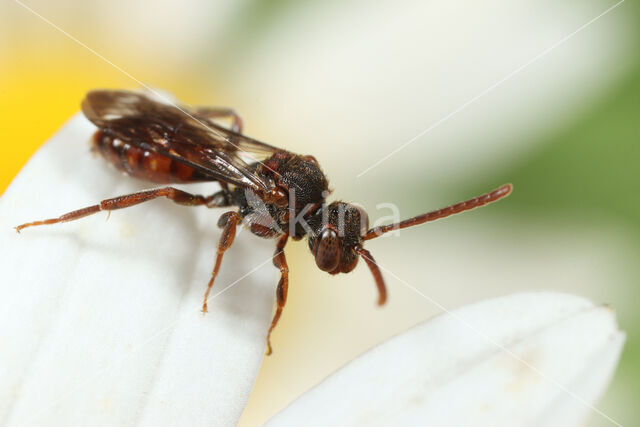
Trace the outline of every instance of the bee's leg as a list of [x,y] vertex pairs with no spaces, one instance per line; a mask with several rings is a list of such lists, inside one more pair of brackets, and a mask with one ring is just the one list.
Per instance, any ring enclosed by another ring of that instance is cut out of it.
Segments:
[[279,238],[273,258],[274,265],[281,271],[281,277],[276,292],[277,300],[276,311],[269,329],[267,339],[267,349],[266,354],[269,355],[272,353],[272,349],[270,339],[271,334],[278,322],[287,299],[289,270],[285,256],[284,249],[288,239],[288,233]]
[[242,133],[243,129],[243,121],[241,117],[235,110],[231,108],[217,107],[202,107],[195,110],[197,115],[208,118],[212,119],[221,118],[231,118],[232,122],[232,126],[231,130],[238,133]]
[[237,226],[241,219],[240,215],[237,212],[231,211],[224,213],[219,219],[218,226],[224,229],[223,230],[218,245],[216,260],[212,275],[207,287],[204,297],[202,312],[206,313],[208,309],[207,302],[211,289],[218,274],[224,253],[232,244],[234,240]]
[[209,207],[221,207],[229,205],[229,198],[224,190],[207,197],[200,195],[194,195],[172,187],[158,188],[160,189],[149,190],[108,199],[102,201],[98,204],[67,213],[57,218],[31,222],[20,225],[14,228],[19,232],[25,228],[33,226],[46,225],[72,221],[88,216],[101,211],[110,211],[129,207],[161,197],[165,197],[180,205],[193,206],[205,205]]

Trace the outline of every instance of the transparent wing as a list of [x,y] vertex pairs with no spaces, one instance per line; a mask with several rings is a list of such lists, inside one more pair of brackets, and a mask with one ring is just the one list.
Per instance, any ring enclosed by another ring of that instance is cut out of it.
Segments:
[[204,118],[200,117],[189,109],[166,104],[153,100],[143,94],[129,91],[96,90],[88,93],[82,103],[82,111],[88,119],[101,129],[136,146],[171,157],[207,174],[212,177],[239,186],[266,191],[269,184],[254,173],[254,169],[243,158],[255,162],[282,150],[224,128]]

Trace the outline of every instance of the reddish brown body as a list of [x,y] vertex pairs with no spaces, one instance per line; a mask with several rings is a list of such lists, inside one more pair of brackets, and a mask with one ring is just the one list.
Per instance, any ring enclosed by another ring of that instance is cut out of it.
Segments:
[[211,180],[208,176],[176,159],[152,151],[124,141],[116,137],[109,135],[106,131],[97,130],[92,138],[93,149],[119,170],[133,177],[161,184],[176,183],[185,183]]
[[[509,183],[487,194],[399,222],[370,229],[367,213],[356,205],[338,201],[327,204],[325,199],[330,192],[327,179],[315,158],[296,154],[242,135],[242,120],[233,110],[216,108],[187,109],[161,103],[135,92],[100,90],[89,92],[82,104],[83,114],[99,128],[92,138],[93,149],[119,170],[133,177],[160,184],[218,181],[222,190],[208,196],[194,194],[169,186],[139,192],[104,200],[98,204],[67,213],[59,217],[26,223],[15,228],[18,232],[27,227],[67,222],[100,212],[126,208],[161,197],[186,206],[228,207],[235,206],[238,210],[225,212],[219,219],[218,226],[223,229],[218,244],[215,265],[204,296],[203,312],[207,312],[207,300],[219,270],[224,253],[233,243],[238,225],[245,225],[255,236],[278,239],[272,261],[282,274],[276,292],[276,309],[267,336],[267,354],[271,353],[270,336],[280,318],[287,298],[289,268],[283,251],[288,239],[298,240],[307,237],[309,247],[319,269],[330,274],[348,273],[356,267],[359,259],[363,258],[373,275],[378,291],[378,304],[383,305],[388,297],[381,272],[371,253],[363,247],[363,243],[389,231],[419,225],[491,203],[509,195],[512,189]],[[231,129],[225,129],[211,120],[225,117],[232,119]],[[247,163],[243,155],[255,154],[263,160]]]

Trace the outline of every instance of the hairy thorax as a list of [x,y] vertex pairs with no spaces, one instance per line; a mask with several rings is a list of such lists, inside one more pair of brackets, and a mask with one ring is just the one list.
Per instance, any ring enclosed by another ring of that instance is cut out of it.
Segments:
[[263,162],[252,164],[257,174],[272,185],[272,190],[277,190],[287,195],[283,202],[277,203],[271,203],[265,200],[253,191],[240,188],[235,188],[232,193],[233,203],[239,207],[243,222],[253,233],[261,237],[272,238],[287,233],[296,240],[301,238],[308,233],[308,228],[304,225],[305,219],[317,213],[323,205],[325,199],[329,193],[327,179],[313,156],[300,156],[281,150]]

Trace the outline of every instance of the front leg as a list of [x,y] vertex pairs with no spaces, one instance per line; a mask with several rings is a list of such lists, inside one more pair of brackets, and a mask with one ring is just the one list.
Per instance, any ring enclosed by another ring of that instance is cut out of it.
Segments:
[[218,244],[217,255],[215,264],[210,281],[209,282],[205,293],[202,311],[204,313],[208,312],[207,302],[211,289],[218,274],[224,253],[232,244],[234,240],[236,232],[236,228],[241,219],[240,215],[236,212],[230,211],[232,212],[227,212],[220,217],[218,222],[218,226],[223,228],[223,230]]
[[289,270],[285,256],[284,249],[288,239],[288,233],[279,238],[273,258],[273,263],[281,271],[281,277],[276,291],[277,301],[276,311],[269,329],[267,339],[267,349],[266,354],[268,355],[272,354],[272,348],[270,340],[271,333],[277,324],[281,315],[284,306],[286,302],[288,289],[288,278]]

